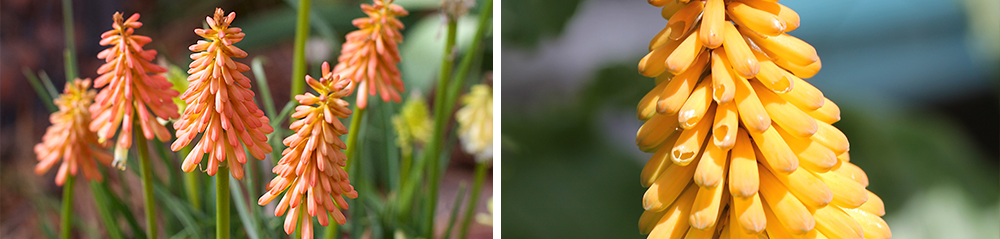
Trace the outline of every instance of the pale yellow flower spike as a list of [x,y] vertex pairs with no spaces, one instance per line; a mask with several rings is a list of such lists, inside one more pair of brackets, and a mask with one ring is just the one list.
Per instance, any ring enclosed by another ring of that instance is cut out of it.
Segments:
[[823,67],[815,48],[800,39],[787,34],[801,26],[798,13],[772,0],[649,0],[650,4],[659,7],[667,25],[648,43],[649,52],[639,61],[638,72],[645,76],[655,78],[656,86],[637,103],[637,119],[645,122],[636,132],[636,144],[640,150],[653,154],[640,173],[640,184],[648,188],[643,196],[642,205],[645,211],[639,219],[639,232],[656,238],[890,238],[891,232],[882,217],[885,212],[884,201],[866,188],[870,182],[864,170],[849,162],[850,143],[844,133],[832,125],[840,120],[840,108],[818,89],[803,79],[814,75]]

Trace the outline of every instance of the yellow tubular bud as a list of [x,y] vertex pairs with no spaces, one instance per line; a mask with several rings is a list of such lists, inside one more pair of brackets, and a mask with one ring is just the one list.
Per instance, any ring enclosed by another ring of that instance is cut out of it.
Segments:
[[680,134],[676,143],[673,147],[670,155],[674,163],[682,166],[686,166],[692,162],[695,158],[699,156],[700,151],[703,147],[704,143],[711,128],[712,116],[714,113],[714,109],[711,109],[707,116],[702,119],[695,127],[689,130],[683,130]]
[[737,134],[737,140],[734,147],[731,151],[728,181],[730,192],[733,196],[740,197],[748,197],[757,193],[759,188],[757,162],[753,149],[752,143],[749,137],[745,131],[740,129]]
[[819,58],[814,47],[798,38],[783,33],[771,36],[763,36],[754,34],[754,29],[741,25],[739,32],[745,35],[770,56],[776,60],[784,59],[793,64],[797,65],[806,66],[818,61]]
[[653,184],[647,190],[643,197],[643,206],[645,210],[658,211],[662,211],[672,204],[686,187],[690,184],[695,168],[694,166],[688,166],[672,165],[662,172]]
[[722,149],[712,144],[708,144],[705,148],[705,152],[701,154],[701,158],[694,175],[694,180],[697,185],[704,187],[715,187],[722,184],[728,164],[728,149]]
[[699,29],[695,29],[692,33],[688,34],[684,39],[670,55],[666,59],[665,65],[668,71],[673,74],[678,74],[685,71],[692,64],[695,59],[704,49],[704,47],[698,37]]
[[719,148],[727,150],[733,147],[736,140],[736,134],[738,126],[738,119],[736,103],[729,103],[719,104],[717,105],[712,134],[712,138],[714,145],[718,146]]
[[655,77],[666,71],[665,62],[666,58],[671,54],[680,43],[679,41],[673,41],[671,40],[654,49],[641,59],[638,66],[639,73],[647,77]]
[[799,160],[800,166],[814,172],[825,172],[836,166],[838,162],[837,155],[832,151],[826,147],[808,138],[799,138],[792,136],[780,127],[776,127],[780,136],[785,140],[789,147],[795,154]]
[[801,168],[787,174],[781,173],[773,173],[772,175],[777,179],[794,195],[798,198],[803,205],[812,208],[817,208],[826,206],[833,200],[833,193],[830,188],[825,185],[821,180],[807,170]]
[[668,19],[668,26],[674,26],[675,28],[669,36],[670,39],[677,40],[688,33],[691,30],[703,11],[704,7],[704,1],[696,1],[688,3]]
[[776,36],[784,33],[786,26],[785,22],[776,15],[760,9],[755,8],[741,2],[734,1],[726,6],[728,15],[740,26],[744,26],[757,33],[769,36]]
[[772,209],[777,220],[793,235],[800,235],[805,234],[814,228],[816,223],[815,219],[808,209],[793,195],[788,191],[786,187],[782,184],[766,169],[760,169],[760,186],[767,189],[761,191],[761,195],[768,206]]
[[648,238],[679,238],[684,235],[689,227],[688,222],[688,218],[693,202],[698,190],[697,186],[692,184],[684,190],[683,194],[678,198],[677,202],[672,205],[667,209],[667,213],[663,215],[653,228]]
[[794,153],[787,144],[774,127],[772,127],[763,132],[756,132],[750,131],[750,135],[760,152],[760,159],[764,160],[769,167],[779,173],[789,173],[795,171],[798,167],[798,159]]
[[851,163],[847,162],[840,162],[840,165],[832,170],[833,172],[837,173],[843,177],[851,179],[866,187],[870,184],[867,176],[865,172],[859,167]]
[[725,190],[726,186],[721,184],[713,187],[699,187],[698,192],[693,204],[689,220],[689,224],[696,229],[704,230],[715,226],[716,224],[722,209],[728,201],[729,193]]
[[669,39],[669,36],[673,29],[669,25],[667,26],[666,26],[652,38],[649,44],[648,50],[651,51],[669,42],[674,41]]
[[686,4],[681,3],[677,1],[669,1],[669,2],[665,4],[661,10],[661,15],[663,19],[668,19],[672,16],[682,8],[686,6]]
[[643,187],[648,187],[659,177],[661,173],[665,171],[667,167],[673,165],[672,161],[668,160],[669,154],[672,148],[671,146],[677,141],[677,134],[674,134],[663,143],[664,146],[659,147],[644,167],[640,175],[640,182]]
[[814,216],[816,220],[816,226],[818,231],[831,238],[860,239],[864,237],[861,226],[846,213],[838,207],[832,206],[815,209]]
[[817,122],[818,128],[816,134],[809,138],[815,141],[820,143],[830,149],[836,154],[840,155],[848,151],[850,147],[849,143],[846,136],[837,128],[829,124],[822,122]]
[[639,219],[639,229],[641,234],[649,234],[653,229],[656,224],[668,211],[664,210],[659,212],[651,211],[644,211],[641,215]]
[[678,124],[676,117],[669,115],[657,114],[644,123],[637,132],[636,143],[639,147],[645,151],[650,150],[658,146],[672,134],[677,130]]
[[866,190],[868,195],[868,200],[858,208],[867,212],[880,216],[884,216],[885,214],[884,202],[876,195],[870,191]]
[[[734,210],[730,210],[730,215],[727,227],[729,230],[721,235],[720,234],[720,238],[724,238],[735,239],[753,239],[757,237],[753,233],[753,232],[743,229],[740,223],[738,216],[734,214]],[[730,202],[734,204],[736,203]]]
[[817,74],[822,67],[821,59],[807,65],[800,65],[792,63],[787,59],[783,58],[778,58],[773,60],[776,64],[787,70],[796,76],[803,78],[810,78]]
[[711,67],[713,87],[713,99],[719,104],[729,103],[735,96],[735,90],[734,75],[729,73],[733,71],[732,70],[727,58],[728,58],[723,47],[718,47],[712,51],[711,55],[712,63]]
[[812,85],[800,78],[786,72],[785,76],[790,79],[794,86],[790,91],[777,95],[796,106],[803,111],[813,111],[822,107],[825,103],[825,98],[822,92]]
[[706,47],[714,49],[722,45],[723,41],[725,18],[725,5],[724,0],[708,0],[706,3],[703,15],[700,34],[699,35],[700,40]]
[[804,236],[800,235],[794,235],[785,228],[779,221],[775,215],[774,211],[770,207],[766,201],[763,205],[767,221],[770,222],[766,226],[765,230],[768,236],[773,239],[782,239],[805,238],[814,238],[817,230],[812,230]]
[[688,98],[695,85],[700,78],[709,58],[707,53],[702,53],[697,59],[686,71],[676,76],[667,83],[669,83],[661,93],[657,102],[657,112],[663,114],[672,115],[676,113]]
[[793,84],[789,78],[785,76],[785,71],[772,62],[764,55],[758,51],[754,51],[755,55],[760,63],[761,70],[756,77],[757,80],[770,90],[776,93],[786,93],[794,87]]
[[755,194],[749,197],[733,197],[733,211],[731,211],[736,218],[741,228],[749,232],[758,233],[763,232],[767,223],[760,198],[758,194]]
[[[661,82],[657,82],[656,87],[645,95],[639,102],[637,109],[637,117],[639,120],[646,121],[653,117],[656,113],[656,104],[662,91],[666,88],[668,82],[665,80]],[[664,77],[665,78],[670,74],[664,74],[656,78]]]
[[806,113],[817,120],[830,124],[837,122],[841,119],[840,114],[840,110],[838,106],[833,102],[827,98],[824,98],[824,102],[822,107],[813,111],[807,111]]
[[744,40],[742,35],[732,23],[728,23],[724,24],[725,31],[723,44],[726,48],[728,59],[736,73],[745,78],[752,78],[756,76],[759,71],[759,67],[757,59],[752,53],[746,41]]
[[844,212],[856,221],[861,226],[863,233],[865,239],[886,239],[891,238],[892,235],[890,229],[885,221],[877,215],[861,210],[857,209],[841,208]]
[[817,125],[816,120],[792,104],[781,98],[754,80],[751,84],[754,90],[757,94],[762,104],[774,123],[781,127],[794,136],[802,138],[807,138],[813,135],[817,130]]
[[738,113],[739,117],[743,123],[744,127],[750,131],[762,132],[770,128],[771,123],[771,119],[761,103],[757,95],[751,87],[749,82],[745,80],[740,80],[736,82],[736,94],[735,98],[737,105]]
[[845,152],[838,155],[837,154],[837,159],[844,162],[850,162],[850,159],[849,152]]
[[[864,186],[848,178],[843,177],[838,174],[833,172],[819,173],[814,172],[814,174],[822,180],[834,193],[833,204],[848,208],[857,208],[864,204],[868,199],[867,191]],[[823,233],[829,235],[829,234],[825,232]]]
[[796,12],[789,8],[781,4],[777,4],[780,8],[778,15],[779,19],[780,18],[786,23],[786,27],[785,31],[788,32],[792,31],[798,28],[800,24],[800,17]]
[[[712,112],[714,115],[715,108],[709,109],[710,105],[713,106],[711,96],[711,81],[707,80],[704,80],[698,84],[680,109],[677,115],[680,123],[680,127],[684,129],[690,129],[696,126],[701,119],[706,117],[706,112]],[[706,76],[706,79],[710,79],[712,76]]]

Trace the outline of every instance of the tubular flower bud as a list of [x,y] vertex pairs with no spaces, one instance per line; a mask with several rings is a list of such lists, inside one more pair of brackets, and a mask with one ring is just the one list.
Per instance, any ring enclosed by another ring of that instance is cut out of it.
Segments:
[[412,93],[404,104],[399,114],[392,117],[392,123],[397,135],[396,143],[404,154],[412,153],[412,150],[415,145],[421,145],[425,143],[429,140],[432,128],[432,120],[428,109],[419,93]]
[[90,88],[91,83],[90,79],[81,80],[77,79],[72,82],[67,82],[63,94],[53,101],[60,109],[49,117],[52,124],[46,131],[41,143],[37,144],[34,149],[39,161],[35,168],[35,173],[39,175],[43,174],[53,167],[56,163],[62,162],[55,179],[56,184],[62,186],[68,175],[77,175],[81,168],[86,179],[101,181],[103,177],[97,167],[97,163],[107,166],[112,162],[112,156],[106,152],[108,142],[100,143],[96,133],[88,129],[91,119],[89,107],[93,102],[96,92]]
[[173,119],[179,116],[177,107],[171,99],[178,95],[178,91],[171,89],[172,85],[160,74],[166,72],[166,69],[150,62],[157,56],[157,51],[141,49],[152,40],[147,36],[133,35],[135,28],[143,26],[137,19],[141,16],[137,13],[124,20],[122,14],[116,12],[113,16],[113,29],[103,33],[100,43],[102,46],[113,45],[98,54],[98,58],[107,61],[96,72],[101,75],[93,81],[95,88],[107,86],[100,91],[90,109],[93,113],[93,120],[88,127],[97,133],[100,143],[114,136],[121,130],[116,144],[114,165],[120,169],[124,170],[127,150],[131,147],[133,125],[139,125],[145,138],[150,139],[155,138],[165,142],[170,139],[170,134],[166,127],[158,122],[156,118]]
[[341,54],[338,59],[338,63],[332,71],[343,78],[352,79],[357,89],[357,107],[366,109],[369,96],[378,93],[383,101],[401,102],[400,93],[404,88],[397,65],[400,61],[398,45],[403,39],[400,31],[405,26],[396,18],[408,15],[407,11],[398,5],[392,4],[393,0],[374,0],[374,5],[361,4],[361,8],[368,17],[354,19],[352,23],[359,29],[347,34],[345,42],[342,46]]
[[638,131],[636,141],[641,150],[655,153],[641,172],[641,184],[648,188],[643,198],[644,213],[639,220],[640,231],[652,238],[795,238],[799,237],[848,238],[889,238],[892,234],[880,216],[884,215],[882,201],[866,189],[868,178],[861,169],[849,162],[849,144],[845,135],[832,124],[840,119],[839,108],[816,88],[803,80],[815,74],[822,67],[816,50],[805,42],[786,33],[799,27],[799,15],[776,1],[754,0],[650,0],[655,5],[661,8],[668,25],[650,42],[650,51],[639,63],[639,73],[657,79],[657,86],[643,98],[638,107],[638,118],[646,122]]
[[210,175],[215,175],[221,166],[228,166],[233,177],[241,180],[244,174],[243,165],[247,158],[244,150],[244,146],[254,158],[262,159],[273,150],[267,142],[266,134],[273,132],[273,128],[269,124],[269,120],[254,102],[250,79],[241,73],[250,70],[249,66],[231,59],[247,57],[247,53],[233,45],[243,39],[244,35],[238,27],[229,27],[236,15],[234,11],[226,16],[221,8],[217,8],[213,17],[206,17],[209,29],[194,29],[195,33],[205,38],[190,46],[192,62],[189,66],[188,89],[179,97],[187,103],[184,113],[174,125],[177,139],[171,146],[172,150],[177,151],[189,144],[199,133],[205,133],[184,160],[181,167],[184,172],[191,172],[199,165],[204,154],[209,154],[206,172]]
[[[337,223],[342,225],[347,221],[340,209],[348,209],[348,205],[343,196],[350,198],[357,198],[358,194],[350,183],[348,174],[342,167],[346,167],[345,143],[339,138],[348,132],[347,128],[339,121],[353,113],[348,107],[349,103],[341,98],[352,93],[351,80],[339,76],[330,72],[329,64],[325,62],[322,67],[323,77],[317,80],[307,75],[305,79],[308,85],[316,91],[316,95],[309,92],[294,97],[301,105],[296,108],[291,117],[299,119],[288,127],[296,132],[282,141],[288,148],[282,152],[283,157],[273,169],[276,176],[267,186],[267,192],[257,200],[259,205],[266,205],[285,192],[275,209],[275,216],[281,216],[287,213],[284,224],[284,229],[287,234],[291,235],[302,220],[302,238],[312,238],[312,217],[316,217],[322,226],[328,226],[331,215]],[[310,216],[303,219],[302,210]]]
[[493,100],[492,89],[489,85],[479,84],[471,87],[470,92],[465,95],[462,99],[464,106],[456,112],[455,117],[459,125],[457,133],[461,141],[464,150],[468,153],[474,155],[477,162],[487,162],[492,158],[493,144]]

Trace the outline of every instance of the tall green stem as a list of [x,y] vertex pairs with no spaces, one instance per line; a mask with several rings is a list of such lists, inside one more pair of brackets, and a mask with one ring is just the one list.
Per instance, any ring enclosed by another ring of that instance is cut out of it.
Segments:
[[108,197],[107,192],[103,190],[102,182],[91,181],[90,187],[101,218],[110,238],[115,239],[119,239],[123,238],[120,230],[114,216],[111,212],[109,205],[110,203]]
[[63,9],[64,31],[66,43],[66,48],[64,54],[65,60],[65,74],[68,82],[72,81],[78,76],[75,49],[75,39],[72,8],[72,0],[62,0]]
[[354,115],[351,120],[351,124],[349,128],[348,136],[346,144],[345,155],[347,159],[345,168],[349,169],[352,162],[355,161],[354,157],[354,153],[358,148],[357,143],[360,132],[360,127],[362,123],[362,119],[366,110],[365,108],[358,108],[356,104],[354,107]]
[[293,66],[291,80],[292,81],[290,98],[294,100],[294,96],[301,93],[304,87],[304,80],[306,64],[305,61],[305,44],[306,40],[309,35],[309,10],[311,6],[311,0],[299,0],[298,11],[296,26],[295,42],[293,56]]
[[455,104],[466,79],[472,64],[477,58],[481,57],[481,52],[483,48],[482,42],[486,35],[486,30],[490,28],[492,8],[492,0],[488,0],[486,4],[483,6],[479,16],[478,26],[472,42],[472,46],[469,48],[469,52],[464,55],[454,78],[455,82],[451,84],[450,88],[448,90],[448,95],[445,102],[445,110],[450,111]]
[[61,221],[61,225],[60,238],[65,239],[69,239],[72,227],[71,221],[72,215],[72,208],[73,194],[74,182],[75,176],[71,175],[67,175],[64,186],[63,198],[62,199]]
[[217,226],[216,235],[216,239],[228,239],[230,235],[230,196],[229,181],[230,175],[228,166],[219,167],[219,170],[216,175],[216,228]]
[[156,206],[154,202],[153,187],[153,179],[154,175],[152,174],[149,156],[147,141],[139,130],[135,131],[136,135],[133,137],[136,141],[135,143],[138,149],[140,170],[141,170],[142,189],[145,203],[145,212],[147,228],[147,235],[151,238],[157,238],[156,213]]
[[447,90],[451,71],[454,60],[453,50],[455,43],[457,23],[456,19],[449,18],[448,23],[448,31],[437,90],[435,100],[434,131],[424,160],[429,160],[428,169],[430,173],[430,179],[428,183],[430,187],[430,199],[427,203],[428,213],[424,221],[425,225],[424,229],[426,238],[433,238],[434,219],[437,202],[440,174],[439,161],[444,133],[444,128],[450,117],[450,112],[444,112],[444,105],[446,100],[445,91]]
[[467,238],[469,228],[475,211],[478,204],[478,201],[485,178],[486,172],[488,167],[486,163],[478,163],[475,170],[475,175],[474,184],[471,193],[470,199],[460,230],[459,238],[463,239]]

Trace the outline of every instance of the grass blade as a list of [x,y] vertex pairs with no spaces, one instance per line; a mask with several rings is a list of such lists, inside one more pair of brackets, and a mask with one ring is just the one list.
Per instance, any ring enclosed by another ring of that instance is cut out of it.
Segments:
[[51,112],[55,112],[59,109],[55,105],[53,99],[53,95],[50,95],[48,91],[44,87],[39,79],[36,74],[29,69],[30,68],[25,67],[22,71],[25,76],[38,96],[44,103],[47,109]]

